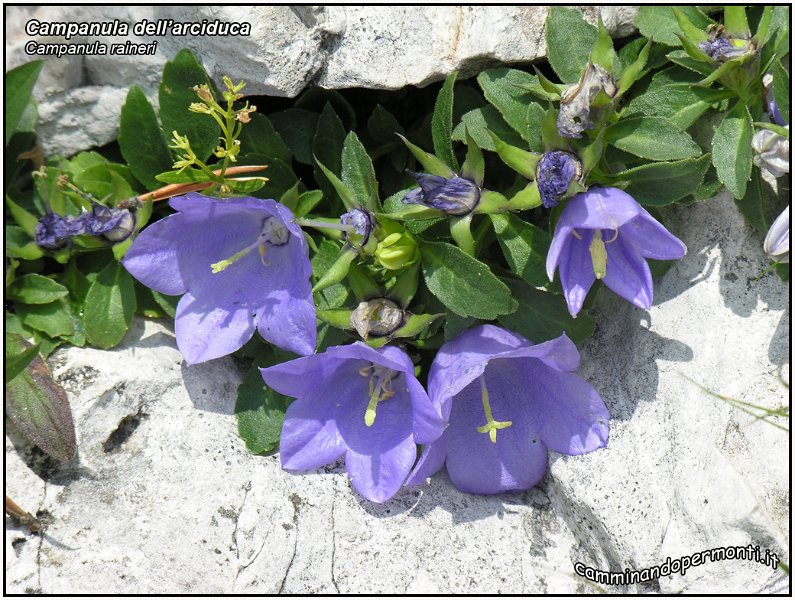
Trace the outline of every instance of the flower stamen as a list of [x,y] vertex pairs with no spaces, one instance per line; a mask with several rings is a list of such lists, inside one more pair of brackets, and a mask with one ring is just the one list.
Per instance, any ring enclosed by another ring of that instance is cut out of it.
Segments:
[[256,241],[236,253],[228,258],[217,262],[210,265],[211,269],[214,274],[221,272],[242,258],[249,254],[254,248],[258,248],[261,263],[266,268],[270,266],[270,260],[266,261],[265,256],[268,250],[268,246],[280,246],[286,244],[289,240],[290,234],[286,227],[276,219],[269,217],[263,224],[262,230]]
[[479,378],[481,389],[481,395],[482,403],[487,422],[482,426],[475,428],[480,433],[488,433],[491,442],[496,444],[497,438],[497,430],[506,428],[512,425],[512,421],[495,421],[491,410],[488,392],[486,387],[484,374],[481,374]]
[[604,241],[605,245],[612,243],[617,239],[619,232],[618,228],[616,228],[615,231],[614,236],[608,241]]
[[577,229],[572,229],[572,235],[576,238],[580,240],[582,240],[583,239],[581,235],[575,230]]
[[[601,230],[595,230],[589,249],[591,256],[595,276],[598,280],[604,278],[606,274],[607,254],[605,244],[602,239]],[[616,229],[616,235],[612,241],[614,241],[618,234]]]
[[395,395],[396,391],[392,389],[391,380],[398,373],[390,369],[374,365],[359,369],[359,373],[364,376],[372,372],[369,382],[369,399],[364,418],[366,427],[370,427],[374,424],[376,417],[376,410],[379,403],[383,401],[387,400]]

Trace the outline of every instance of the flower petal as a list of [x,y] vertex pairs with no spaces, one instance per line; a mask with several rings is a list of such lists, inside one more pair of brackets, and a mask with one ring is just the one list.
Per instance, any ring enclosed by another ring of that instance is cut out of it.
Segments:
[[446,436],[444,435],[436,441],[424,447],[420,458],[404,484],[408,486],[414,486],[423,484],[427,478],[438,472],[444,465],[448,453]]
[[561,256],[567,251],[567,246],[571,241],[573,228],[568,226],[562,225],[559,220],[547,254],[546,265],[547,275],[551,282],[554,278],[554,273],[559,264]]
[[591,187],[585,192],[574,196],[567,204],[558,222],[558,227],[564,227],[594,229],[615,229],[634,218],[643,211],[642,207],[627,193],[617,188],[605,187]]
[[687,249],[683,242],[673,235],[660,223],[644,210],[640,215],[620,228],[619,235],[625,237],[636,249],[641,256],[658,260],[668,260],[681,259],[686,253]]
[[[285,395],[298,398],[308,394],[316,387],[323,385],[326,380],[342,368],[344,361],[324,353],[299,358],[269,367],[260,369],[263,379],[268,386]],[[348,366],[352,371],[360,365],[352,365]]]
[[178,348],[185,358],[188,364],[195,364],[230,354],[243,346],[253,335],[255,327],[252,315],[245,309],[231,310],[223,306],[219,306],[212,301],[204,298],[197,299],[189,291],[180,300],[176,309],[175,328]]
[[524,379],[522,386],[527,390],[528,400],[524,407],[541,423],[541,439],[551,449],[564,454],[582,454],[603,447],[607,444],[609,432],[609,413],[599,394],[586,380],[574,373],[562,372],[533,360],[524,363],[521,372]]
[[351,449],[347,451],[345,460],[347,470],[350,476],[352,485],[363,497],[373,502],[382,503],[394,496],[403,484],[416,458],[416,446],[410,437],[400,441],[394,446],[372,453],[364,453]]
[[649,309],[653,300],[653,284],[650,270],[644,258],[639,255],[635,247],[628,241],[623,240],[620,234],[612,243],[606,244],[607,256],[606,272],[603,281],[610,289],[630,302],[643,309]]
[[280,447],[280,457],[282,468],[289,470],[301,470],[314,469],[333,462],[342,457],[346,449],[333,418],[332,404],[327,401],[329,397],[328,389],[315,388],[311,393],[293,402],[287,409],[281,434]]
[[177,247],[184,234],[179,227],[183,217],[178,213],[164,218],[148,226],[140,232],[127,252],[122,262],[125,267],[135,278],[148,287],[166,295],[181,295],[189,290],[182,276],[179,265]]
[[454,484],[462,491],[479,494],[493,494],[507,491],[528,489],[540,481],[546,471],[548,459],[546,448],[538,435],[539,425],[521,405],[525,400],[525,395],[517,385],[516,370],[522,367],[521,361],[510,359],[500,359],[492,362],[485,372],[485,376],[493,418],[498,421],[512,421],[511,425],[497,431],[496,443],[491,442],[488,434],[478,432],[477,428],[485,424],[486,419],[481,399],[480,382],[473,382],[458,394],[453,401],[450,426],[445,434],[448,446],[447,461],[447,471]]
[[572,316],[576,316],[582,307],[589,291],[596,278],[594,272],[592,260],[589,248],[594,232],[590,230],[580,230],[579,236],[583,239],[576,239],[573,234],[568,246],[568,251],[561,256],[559,267],[560,278],[569,311]]
[[416,378],[407,374],[405,378],[408,394],[411,400],[412,408],[412,430],[415,442],[419,444],[427,444],[436,440],[442,435],[445,425],[441,415],[441,407],[438,403],[434,405],[425,390]]

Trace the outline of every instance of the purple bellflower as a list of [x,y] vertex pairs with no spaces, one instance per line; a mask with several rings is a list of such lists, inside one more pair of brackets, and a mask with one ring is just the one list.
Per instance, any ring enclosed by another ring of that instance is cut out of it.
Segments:
[[536,179],[542,203],[545,208],[552,208],[558,204],[560,196],[566,193],[572,180],[579,179],[582,173],[582,166],[579,160],[573,155],[567,152],[559,151],[551,151],[544,154],[539,161],[536,168]]
[[462,215],[469,214],[477,205],[480,199],[480,190],[475,182],[458,176],[448,178],[422,173],[413,173],[419,184],[419,188],[410,191],[403,197],[403,204],[421,204],[444,212],[449,215]]
[[606,286],[636,306],[649,309],[653,300],[653,287],[650,269],[645,259],[670,260],[682,258],[686,252],[686,246],[669,232],[628,194],[617,188],[592,187],[586,192],[574,196],[567,204],[557,224],[546,262],[548,276],[552,281],[556,267],[560,269],[560,278],[570,313],[574,316],[580,311],[589,290],[596,279],[602,279]]
[[763,248],[767,255],[773,260],[782,263],[788,263],[790,250],[790,208],[788,205],[783,212],[779,215],[770,228],[764,240]]
[[175,327],[178,347],[190,365],[226,355],[237,350],[253,336],[255,328],[269,343],[305,356],[314,352],[316,341],[316,316],[309,278],[312,272],[305,239],[289,210],[273,200],[247,197],[218,200],[195,193],[170,199],[170,205],[177,212],[149,226],[140,233],[126,254],[123,263],[130,273],[145,285],[163,294],[174,295],[184,294],[177,305]]
[[548,460],[547,449],[570,455],[582,454],[604,447],[607,443],[609,431],[609,414],[600,396],[591,385],[575,373],[580,359],[577,349],[565,334],[556,339],[536,345],[519,335],[492,325],[482,325],[463,333],[439,350],[429,373],[429,394],[433,402],[441,405],[443,417],[448,425],[443,435],[436,441],[426,446],[419,461],[407,481],[407,485],[419,485],[446,463],[447,471],[454,485],[466,493],[490,494],[527,489],[537,484],[546,472]]
[[350,345],[331,347],[324,353],[297,359],[261,370],[265,383],[280,393],[297,398],[286,412],[280,443],[281,463],[285,470],[302,470],[315,469],[343,457],[353,485],[362,496],[374,502],[384,502],[393,496],[402,486],[416,459],[416,443],[427,444],[437,439],[443,433],[443,423],[439,411],[416,378],[411,360],[403,350],[388,345],[375,350],[360,341]]

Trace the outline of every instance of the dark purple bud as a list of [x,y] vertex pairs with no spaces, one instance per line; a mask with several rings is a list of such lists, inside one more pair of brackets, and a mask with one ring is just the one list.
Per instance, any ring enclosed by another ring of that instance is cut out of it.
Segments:
[[48,213],[41,218],[35,227],[34,237],[36,244],[41,247],[54,250],[64,246],[70,237],[87,233],[88,221],[87,217],[90,213],[84,213],[77,217],[69,216],[71,215],[64,216],[53,213]]
[[559,151],[552,151],[544,154],[539,161],[536,168],[536,178],[541,199],[545,208],[552,208],[558,204],[560,196],[566,193],[572,180],[581,178],[582,166],[580,161],[573,155],[567,152]]
[[123,209],[113,209],[97,203],[92,203],[92,209],[91,216],[88,222],[88,232],[96,236],[102,236],[110,241],[115,243],[123,241],[129,237],[134,230],[135,224],[135,217],[129,210]]
[[725,38],[716,38],[718,39],[704,41],[699,44],[699,49],[715,61],[720,60],[727,52],[731,51],[732,46],[729,40]]
[[[352,226],[355,231],[350,233],[346,232],[345,237],[355,245],[360,246],[366,244],[372,231],[372,219],[368,213],[359,209],[352,209],[352,210],[340,216],[340,224]],[[361,236],[360,239],[356,236]]]
[[715,61],[720,62],[724,62],[741,57],[751,52],[755,52],[755,46],[748,40],[738,38],[724,37],[725,33],[721,34],[712,33],[709,40],[700,43],[698,47],[706,54]]
[[781,114],[774,98],[772,89],[773,77],[772,75],[768,73],[763,78],[764,97],[766,100],[767,108],[771,121],[780,126],[785,126],[788,124]]
[[478,204],[480,197],[480,191],[478,187],[473,181],[459,177],[448,178],[422,173],[415,173],[414,176],[418,181],[420,188],[409,192],[403,197],[403,202],[407,204],[421,204],[444,212],[450,215],[464,215],[470,213]]

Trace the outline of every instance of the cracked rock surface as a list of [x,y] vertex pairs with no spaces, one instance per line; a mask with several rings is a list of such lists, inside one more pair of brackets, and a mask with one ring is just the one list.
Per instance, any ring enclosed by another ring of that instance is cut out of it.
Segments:
[[[73,6],[16,6],[6,10],[7,69],[36,58],[25,54],[25,44],[33,39],[41,43],[66,42],[56,37],[30,37],[25,30],[27,22],[111,21],[115,18],[130,24],[170,19],[179,22],[223,21],[251,23],[251,34],[246,37],[135,37],[101,38],[103,43],[158,43],[155,56],[82,56],[48,57],[33,97],[41,104],[38,131],[46,154],[73,154],[90,146],[100,146],[115,140],[121,107],[128,89],[137,83],[155,103],[163,64],[184,47],[193,50],[219,85],[223,75],[247,81],[246,93],[293,97],[310,84],[335,89],[346,88],[399,89],[408,85],[422,86],[444,78],[458,68],[465,76],[502,64],[530,62],[545,57],[544,24],[548,9],[544,6],[401,6],[383,7],[361,6],[82,6],[78,17]],[[632,33],[636,7],[614,6],[583,6],[586,19],[595,24],[599,13],[608,29],[618,37]],[[74,119],[91,124],[87,131],[74,129]],[[75,37],[67,43],[90,43],[98,39]]]
[[596,586],[573,574],[575,561],[603,570],[645,569],[696,552],[724,546],[760,545],[789,565],[789,433],[753,417],[704,390],[771,408],[786,403],[788,390],[778,379],[778,368],[789,355],[789,288],[772,273],[754,281],[767,264],[759,236],[746,228],[732,200],[722,195],[715,200],[672,211],[671,229],[688,245],[688,254],[657,283],[653,309],[645,312],[604,291],[598,300],[600,331],[584,344],[582,372],[601,393],[612,415],[609,447],[583,457],[550,456],[551,468],[540,486],[523,493],[478,498],[455,490],[443,472],[423,487],[405,489],[386,505],[371,504],[354,494],[341,463],[300,476],[281,472],[277,456],[249,456],[237,434],[233,408],[241,370],[230,358],[186,367],[166,324],[137,319],[122,345],[112,351],[72,348],[58,350],[48,362],[69,395],[77,427],[79,459],[60,466],[9,432],[6,438],[6,490],[17,503],[49,522],[44,538],[33,535],[6,518],[6,591],[58,594],[113,593],[576,593],[601,591],[715,593],[789,592],[784,572],[746,560],[712,562],[644,584]]

